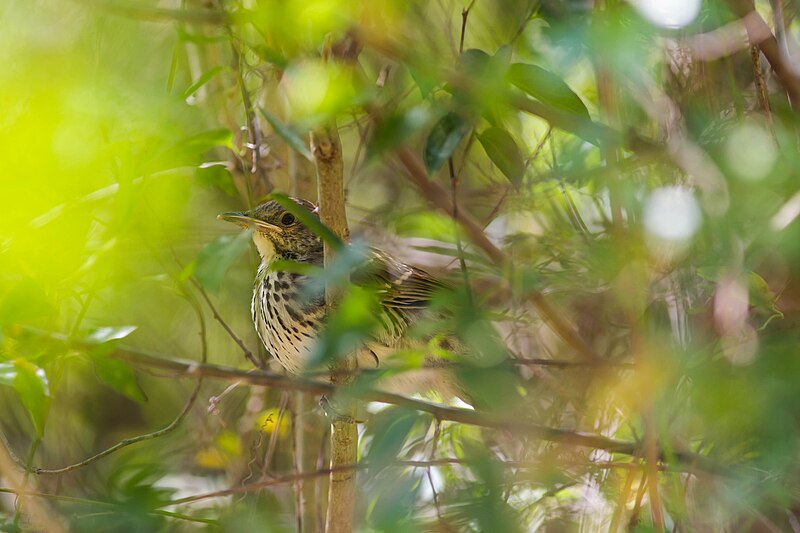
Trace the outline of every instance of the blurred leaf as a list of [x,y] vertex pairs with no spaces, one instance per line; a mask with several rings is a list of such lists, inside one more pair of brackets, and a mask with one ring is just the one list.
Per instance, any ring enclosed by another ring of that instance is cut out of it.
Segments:
[[374,435],[369,449],[365,457],[365,462],[373,466],[387,463],[395,459],[403,447],[408,436],[415,424],[420,418],[419,413],[392,408],[382,412],[380,417],[374,421]]
[[438,85],[437,80],[431,75],[424,70],[408,66],[409,73],[420,91],[421,96],[427,99]]
[[110,358],[104,353],[100,353],[95,355],[92,359],[96,373],[100,380],[118,392],[137,402],[143,403],[147,401],[147,397],[137,380],[133,371],[125,362]]
[[200,184],[205,187],[216,188],[223,191],[229,196],[234,196],[238,194],[228,167],[228,162],[224,161],[213,161],[200,164],[195,172],[195,176]]
[[470,123],[465,119],[459,115],[451,112],[446,115],[435,124],[429,135],[425,145],[423,155],[426,168],[431,175],[435,173],[453,153],[462,139],[470,129]]
[[511,83],[543,103],[580,116],[586,119],[590,118],[588,110],[578,95],[558,76],[540,67],[530,64],[516,63],[511,65],[508,76]]
[[473,78],[479,79],[486,71],[491,61],[492,57],[482,50],[476,49],[467,49],[458,57],[458,69]]
[[489,157],[500,170],[515,186],[519,186],[521,179],[525,172],[525,162],[517,144],[510,134],[503,129],[495,127],[490,127],[477,135],[478,139]]
[[218,146],[221,146],[233,149],[233,136],[230,130],[222,128],[202,132],[184,139],[179,142],[179,146],[184,149],[196,152],[202,152]]
[[26,278],[15,285],[5,296],[0,304],[0,326],[28,321],[48,315],[53,311],[48,298],[43,289],[33,280]]
[[289,61],[280,51],[262,44],[252,47],[252,50],[258,54],[261,57],[271,64],[280,69],[285,69],[289,62]]
[[333,245],[338,248],[344,245],[337,235],[336,235],[315,216],[308,212],[304,207],[300,206],[286,195],[282,193],[273,193],[269,196],[295,216],[300,222],[311,230],[315,234],[319,236],[325,241]]
[[304,141],[288,126],[284,124],[275,116],[264,109],[260,107],[258,109],[279,136],[295,151],[310,161],[313,161],[313,156],[310,150]]
[[217,75],[227,70],[227,68],[222,66],[218,66],[212,68],[204,73],[188,87],[183,91],[183,98],[187,98],[193,95],[201,88]]
[[370,160],[386,152],[391,151],[408,142],[409,138],[422,129],[428,118],[428,112],[419,106],[406,111],[391,113],[378,123],[368,145],[365,159]]
[[11,363],[13,369],[6,363],[0,364],[0,384],[9,385],[17,392],[33,423],[37,437],[42,437],[50,404],[50,394],[48,381],[44,370],[25,360],[18,359]]
[[13,363],[0,363],[0,384],[8,386],[13,386],[14,380],[16,378],[17,372],[15,367]]
[[213,291],[219,290],[226,273],[248,247],[252,234],[252,230],[246,230],[234,235],[224,235],[217,238],[205,246],[200,252],[194,264],[194,275],[202,286]]
[[137,326],[125,325],[126,326],[108,327],[100,327],[93,330],[85,339],[86,342],[93,344],[102,344],[107,342],[124,338],[131,334],[135,330],[137,329]]

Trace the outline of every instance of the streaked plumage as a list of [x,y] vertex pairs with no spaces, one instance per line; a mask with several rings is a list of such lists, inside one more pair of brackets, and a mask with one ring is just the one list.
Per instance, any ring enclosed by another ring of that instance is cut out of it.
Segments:
[[[221,218],[256,228],[253,239],[262,258],[255,283],[251,309],[253,321],[259,336],[268,352],[290,373],[299,374],[305,370],[325,321],[324,295],[309,296],[309,276],[275,269],[276,261],[289,260],[319,267],[323,266],[323,246],[320,239],[275,201],[267,201],[250,212],[224,214]],[[428,307],[434,294],[446,287],[443,283],[424,271],[396,260],[380,250],[370,249],[364,264],[351,274],[351,281],[357,285],[369,286],[377,294],[380,304],[378,318],[381,326],[356,353],[359,368],[383,368],[403,363],[391,359],[400,348],[422,348],[426,344],[418,339],[411,339],[405,334],[415,321],[435,318]],[[428,356],[424,367],[396,374],[382,383],[382,388],[402,393],[435,391],[445,398],[460,395],[445,361]],[[316,207],[308,201],[294,199],[296,203],[316,215]]]

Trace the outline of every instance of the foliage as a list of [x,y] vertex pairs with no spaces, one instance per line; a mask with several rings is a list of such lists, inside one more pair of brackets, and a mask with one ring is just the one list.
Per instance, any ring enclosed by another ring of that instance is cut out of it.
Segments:
[[[436,318],[417,324],[409,334],[428,343],[427,350],[397,350],[402,368],[366,372],[346,394],[368,395],[386,374],[418,370],[430,351],[452,363],[477,412],[425,409],[420,404],[365,402],[360,445],[358,528],[379,531],[695,531],[787,530],[800,520],[799,447],[800,188],[798,151],[800,79],[791,67],[797,56],[798,22],[794,3],[758,2],[748,20],[766,19],[771,32],[755,49],[740,41],[748,2],[710,2],[407,1],[254,0],[153,2],[39,0],[4,4],[0,45],[11,59],[0,70],[0,156],[5,168],[0,183],[0,467],[5,491],[34,493],[0,500],[0,530],[39,531],[54,523],[76,531],[208,531],[317,530],[325,502],[326,419],[310,394],[252,385],[243,374],[263,349],[250,322],[249,303],[258,257],[246,233],[215,220],[218,213],[251,208],[270,194],[290,207],[285,194],[314,199],[316,188],[308,131],[336,119],[344,146],[347,204],[354,241],[318,280],[342,285],[342,306],[329,321],[307,379],[324,377],[327,362],[348,353],[378,328],[375,287],[349,283],[372,244],[445,280],[432,305]],[[114,451],[58,474],[46,471],[72,465],[122,442]],[[182,377],[162,361],[196,361]],[[337,243],[326,228],[316,223],[311,230]]]

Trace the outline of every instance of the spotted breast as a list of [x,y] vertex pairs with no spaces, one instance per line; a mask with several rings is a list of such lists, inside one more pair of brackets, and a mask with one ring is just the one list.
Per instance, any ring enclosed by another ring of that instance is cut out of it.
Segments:
[[303,291],[307,277],[294,273],[270,270],[268,263],[262,263],[256,277],[251,308],[252,318],[260,338],[268,352],[276,358],[282,366],[292,373],[298,374],[306,367],[319,331],[323,324],[324,302],[323,298],[308,298]]

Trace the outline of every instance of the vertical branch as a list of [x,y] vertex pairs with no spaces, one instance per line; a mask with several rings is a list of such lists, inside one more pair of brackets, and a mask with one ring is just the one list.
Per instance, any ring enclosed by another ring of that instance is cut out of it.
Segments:
[[[348,533],[352,530],[356,491],[354,471],[336,468],[356,463],[358,438],[353,401],[349,400],[337,403],[337,410],[342,411],[332,424],[330,462],[331,472],[326,525],[326,532],[331,533]],[[341,144],[335,122],[321,127],[311,133],[311,147],[317,170],[320,220],[345,242],[349,234],[346,217],[343,184],[343,162]],[[331,381],[335,384],[345,385],[351,381],[356,368],[354,357],[340,357],[331,366]],[[326,304],[330,310],[340,295],[340,289],[328,283],[325,290]],[[335,248],[326,242],[324,250],[325,267],[329,266],[334,258]]]

